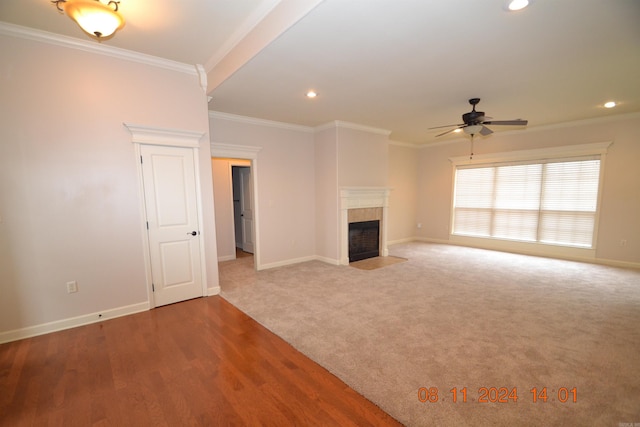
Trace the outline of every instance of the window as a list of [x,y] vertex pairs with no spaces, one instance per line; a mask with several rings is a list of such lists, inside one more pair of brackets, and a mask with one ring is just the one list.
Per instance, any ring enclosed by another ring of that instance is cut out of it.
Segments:
[[572,158],[479,164],[456,165],[453,216],[453,234],[457,235],[511,240],[585,248],[593,248],[600,176],[601,157],[599,154]]

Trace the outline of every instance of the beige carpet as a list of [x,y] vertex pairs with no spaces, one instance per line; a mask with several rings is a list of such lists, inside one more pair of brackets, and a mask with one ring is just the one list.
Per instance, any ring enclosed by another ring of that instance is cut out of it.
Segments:
[[[407,426],[617,426],[621,423],[640,423],[640,271],[443,245],[412,243],[392,247],[392,254],[408,261],[369,271],[330,265],[316,261],[259,272],[253,272],[250,258],[220,264],[222,296],[326,368]],[[517,391],[517,401],[496,402],[501,387]],[[438,388],[438,402],[420,402],[426,398],[423,388]],[[535,387],[540,392],[547,387],[547,402],[533,400],[531,389]],[[453,403],[451,389],[467,389],[467,403],[462,403],[462,391],[458,391],[458,403]],[[483,387],[488,389],[487,403],[478,402]],[[573,404],[571,389],[575,388],[578,400]]]
[[407,259],[393,256],[389,256],[383,257],[379,256],[358,261],[350,262],[348,266],[364,270],[372,270],[399,263],[406,261]]

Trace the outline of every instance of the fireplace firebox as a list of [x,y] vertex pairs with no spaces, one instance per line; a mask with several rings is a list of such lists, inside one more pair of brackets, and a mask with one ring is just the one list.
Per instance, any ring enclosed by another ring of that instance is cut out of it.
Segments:
[[373,221],[350,222],[349,227],[348,239],[349,245],[349,262],[351,262],[379,256],[380,252],[380,220],[372,220]]

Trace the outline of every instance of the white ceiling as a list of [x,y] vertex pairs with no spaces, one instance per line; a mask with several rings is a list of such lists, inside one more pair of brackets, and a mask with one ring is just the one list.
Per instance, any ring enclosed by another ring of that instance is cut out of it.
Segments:
[[[121,0],[120,9],[127,22],[124,28],[105,44],[190,64],[204,64],[209,74],[210,110],[314,127],[337,119],[391,131],[391,139],[422,144],[437,141],[434,136],[444,130],[428,130],[433,126],[461,123],[461,114],[470,110],[468,98],[481,97],[478,109],[497,120],[528,119],[531,127],[640,111],[640,0],[535,0],[527,10],[507,13],[504,0]],[[1,0],[0,20],[85,40],[89,40],[73,22],[58,13],[49,0]],[[608,111],[601,106],[607,100],[616,100],[620,106]],[[308,89],[315,89],[320,96],[310,100],[304,96]],[[508,130],[495,125],[494,131]]]

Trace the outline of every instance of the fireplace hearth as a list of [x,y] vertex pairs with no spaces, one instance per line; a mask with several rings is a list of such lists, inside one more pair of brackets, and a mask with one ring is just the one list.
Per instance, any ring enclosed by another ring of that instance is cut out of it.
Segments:
[[349,262],[352,262],[379,256],[380,254],[380,220],[372,220],[370,221],[362,221],[349,223],[348,242],[349,240]]

